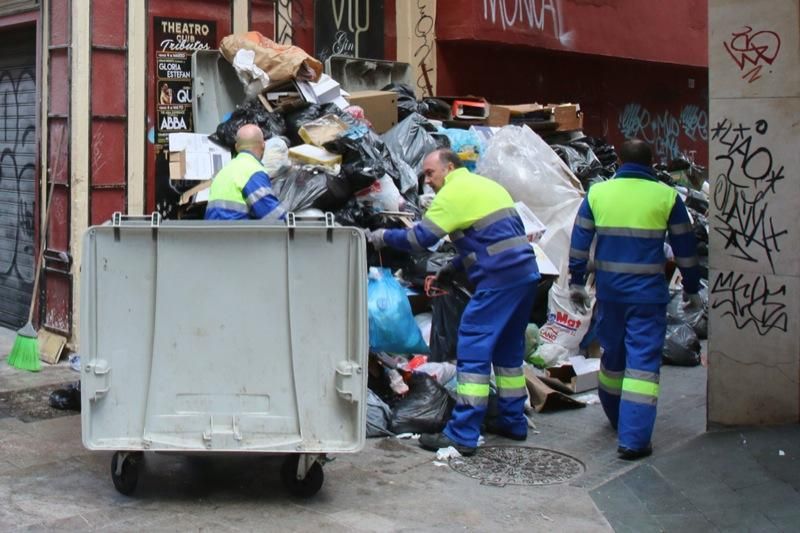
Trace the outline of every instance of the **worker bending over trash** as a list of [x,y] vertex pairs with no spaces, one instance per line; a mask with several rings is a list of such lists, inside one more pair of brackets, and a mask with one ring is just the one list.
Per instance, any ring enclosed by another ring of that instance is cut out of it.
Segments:
[[613,179],[593,185],[580,207],[573,229],[570,254],[571,300],[577,308],[589,306],[589,297],[584,287],[592,240],[597,236],[594,260],[597,290],[597,329],[603,352],[599,377],[599,398],[611,425],[618,431],[618,453],[621,458],[631,460],[650,455],[652,451],[651,441],[656,415],[661,361],[666,329],[666,308],[670,299],[665,273],[664,238],[668,231],[676,262],[683,275],[684,298],[694,309],[702,305],[699,292],[700,272],[693,229],[685,206],[676,190],[658,181],[651,168],[652,150],[644,141],[635,139],[624,142],[620,152],[621,166]]
[[270,180],[261,162],[265,148],[265,143],[262,130],[256,124],[246,124],[237,130],[235,147],[238,155],[221,169],[213,179],[210,189],[208,202],[204,219],[213,220],[263,219],[273,221],[284,220],[285,211],[272,189]]
[[522,221],[508,192],[498,183],[468,171],[454,151],[442,149],[428,154],[423,163],[425,181],[437,193],[423,219],[410,229],[378,229],[367,234],[368,241],[377,249],[387,246],[402,250],[421,252],[448,235],[460,253],[456,258],[442,267],[437,276],[446,276],[457,270],[465,270],[476,289],[463,314],[459,328],[457,350],[457,403],[447,425],[441,434],[423,434],[420,439],[421,446],[433,451],[453,445],[463,456],[475,453],[489,400],[491,371],[493,364],[498,392],[499,416],[487,424],[486,431],[517,440],[526,440],[528,426],[523,407],[527,396],[522,366],[524,354],[524,335],[532,309],[540,275],[532,247],[527,239]]

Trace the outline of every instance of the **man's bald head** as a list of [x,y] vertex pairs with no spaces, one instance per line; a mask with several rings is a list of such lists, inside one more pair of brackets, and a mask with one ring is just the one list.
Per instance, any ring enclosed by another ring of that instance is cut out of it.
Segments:
[[236,152],[248,151],[253,153],[260,161],[263,156],[264,152],[264,138],[263,133],[259,126],[252,124],[245,124],[237,130],[236,139]]

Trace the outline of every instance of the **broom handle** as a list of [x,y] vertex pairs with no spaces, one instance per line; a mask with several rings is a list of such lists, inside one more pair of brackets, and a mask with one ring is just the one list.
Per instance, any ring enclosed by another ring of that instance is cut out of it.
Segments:
[[[41,229],[40,228],[41,240],[38,259],[37,257],[36,270],[34,278],[33,292],[29,311],[28,322],[32,323],[33,316],[36,300],[37,300],[41,269],[43,262],[43,254],[45,249],[48,230],[48,223],[55,182],[55,173],[50,173],[50,182],[48,197],[46,199],[46,207]],[[63,143],[65,136],[62,129],[62,135],[59,142],[58,155],[60,156],[63,147]],[[60,163],[60,159],[56,159],[56,163]]]

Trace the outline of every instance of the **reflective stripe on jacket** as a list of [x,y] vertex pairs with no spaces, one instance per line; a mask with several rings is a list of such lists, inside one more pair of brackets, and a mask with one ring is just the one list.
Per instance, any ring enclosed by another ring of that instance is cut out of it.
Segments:
[[285,212],[278,199],[273,192],[270,181],[260,161],[250,152],[242,151],[218,172],[211,185],[205,219],[212,220],[261,219],[278,221],[284,218]]
[[445,184],[435,197],[422,221],[409,230],[387,230],[384,234],[384,241],[392,247],[409,251],[422,251],[449,234],[460,254],[454,262],[456,267],[465,269],[472,283],[479,288],[497,288],[526,283],[540,278],[532,247],[526,237],[523,224],[507,191],[498,183],[462,168],[451,172],[445,179]]
[[615,179],[593,185],[581,206],[573,229],[570,254],[571,283],[584,284],[591,243],[596,233],[595,265],[598,299],[626,303],[667,303],[669,298],[665,269],[664,238],[668,231],[676,262],[684,276],[684,287],[688,293],[696,293],[699,289],[700,274],[693,229],[685,206],[675,190],[655,180],[648,167],[626,164],[621,167]]

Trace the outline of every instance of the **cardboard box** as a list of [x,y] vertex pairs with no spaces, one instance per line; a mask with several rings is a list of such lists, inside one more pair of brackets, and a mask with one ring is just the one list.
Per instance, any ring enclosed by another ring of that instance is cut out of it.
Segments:
[[302,164],[318,165],[325,166],[334,166],[341,163],[342,159],[341,155],[334,154],[322,148],[308,144],[304,144],[289,149],[289,157],[294,160]]
[[367,119],[371,122],[373,129],[380,134],[385,133],[398,123],[397,100],[397,94],[390,91],[380,91],[368,90],[364,91],[352,92],[348,99],[350,105],[356,105],[363,108]]
[[565,131],[582,130],[583,126],[583,113],[581,112],[579,104],[552,104],[547,107],[552,107],[553,111],[553,119],[558,125],[557,131]]
[[182,194],[179,200],[179,206],[207,202],[209,197],[211,183],[211,179],[207,181],[203,181]]
[[227,149],[210,141],[206,134],[184,133],[174,133],[169,135],[169,158],[170,180],[211,180],[221,168],[231,160],[231,154]]
[[298,134],[307,144],[321,147],[326,143],[334,140],[349,129],[347,124],[333,114],[329,114],[307,123],[300,127]]
[[578,393],[597,388],[600,363],[600,359],[587,359],[582,356],[569,357],[569,363],[558,367],[553,367],[547,368],[547,373],[549,377],[555,378],[564,383],[573,393]]

